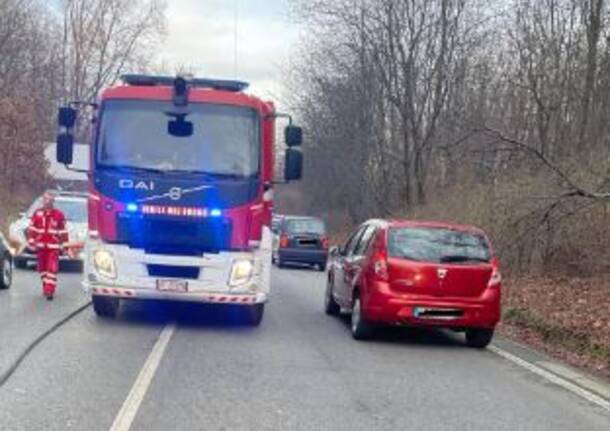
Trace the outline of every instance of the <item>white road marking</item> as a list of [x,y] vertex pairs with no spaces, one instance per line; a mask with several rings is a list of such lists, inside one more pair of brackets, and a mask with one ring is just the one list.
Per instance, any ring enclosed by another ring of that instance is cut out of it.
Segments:
[[547,380],[567,390],[605,410],[610,412],[610,402],[602,397],[575,384],[530,362],[516,356],[496,346],[489,346],[488,350],[492,351],[505,359],[514,363]]
[[166,326],[162,331],[131,389],[112,425],[109,431],[128,431],[130,428],[141,404],[152,381],[166,349],[175,329],[175,325],[172,323]]

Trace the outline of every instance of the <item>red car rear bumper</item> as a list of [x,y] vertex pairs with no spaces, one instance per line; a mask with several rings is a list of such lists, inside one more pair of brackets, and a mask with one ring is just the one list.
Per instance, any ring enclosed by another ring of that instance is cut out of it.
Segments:
[[415,326],[428,326],[454,328],[478,327],[483,328],[492,328],[500,321],[500,286],[486,289],[479,298],[460,298],[392,292],[387,283],[379,283],[369,292],[363,294],[363,314],[369,320],[374,322],[398,325]]

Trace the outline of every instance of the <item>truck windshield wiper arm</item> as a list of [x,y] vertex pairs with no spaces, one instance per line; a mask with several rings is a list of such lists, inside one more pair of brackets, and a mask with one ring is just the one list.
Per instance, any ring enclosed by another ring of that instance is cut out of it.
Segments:
[[100,164],[99,166],[103,168],[114,169],[123,169],[135,171],[147,172],[156,173],[167,174],[169,171],[161,169],[154,168],[148,167],[141,167],[129,165],[114,165]]
[[123,169],[137,171],[167,174],[184,174],[201,175],[210,178],[244,179],[254,176],[235,173],[228,173],[204,171],[183,169],[162,169],[150,167],[144,167],[129,165],[122,165],[118,164],[116,165],[100,164],[99,166],[103,168],[114,169]]
[[244,179],[251,177],[251,176],[241,174],[233,173],[221,173],[205,171],[191,170],[177,170],[171,172],[182,173],[186,173],[191,174],[200,175],[211,178]]

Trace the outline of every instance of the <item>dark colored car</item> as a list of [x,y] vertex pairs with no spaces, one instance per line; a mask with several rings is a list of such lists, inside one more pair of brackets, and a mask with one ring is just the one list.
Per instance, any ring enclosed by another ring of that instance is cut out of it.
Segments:
[[1,232],[0,235],[0,289],[6,289],[10,288],[12,282],[13,268],[13,261],[11,251],[8,244],[5,239]]
[[337,314],[341,311],[351,312],[351,327],[353,338],[360,339],[370,336],[375,324],[436,327],[448,328],[465,332],[468,346],[485,348],[493,338],[494,329],[500,318],[501,279],[498,260],[486,235],[477,227],[431,222],[371,220],[360,226],[340,248],[332,248],[325,300],[326,314]]
[[326,232],[326,228],[324,223],[321,219],[310,217],[285,216],[282,219],[277,233],[278,237],[277,263],[278,267],[282,268],[288,264],[308,264],[316,267],[321,271],[325,271],[328,255],[329,242]]

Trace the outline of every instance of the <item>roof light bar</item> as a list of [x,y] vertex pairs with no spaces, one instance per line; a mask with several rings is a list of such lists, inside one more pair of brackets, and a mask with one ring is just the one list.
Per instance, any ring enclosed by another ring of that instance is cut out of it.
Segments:
[[[246,90],[249,85],[247,82],[241,81],[201,78],[189,78],[183,77],[190,87],[209,88],[216,90],[221,90],[233,92],[240,92]],[[177,77],[149,75],[135,74],[126,74],[121,76],[121,79],[125,84],[135,86],[168,86],[173,87]]]

